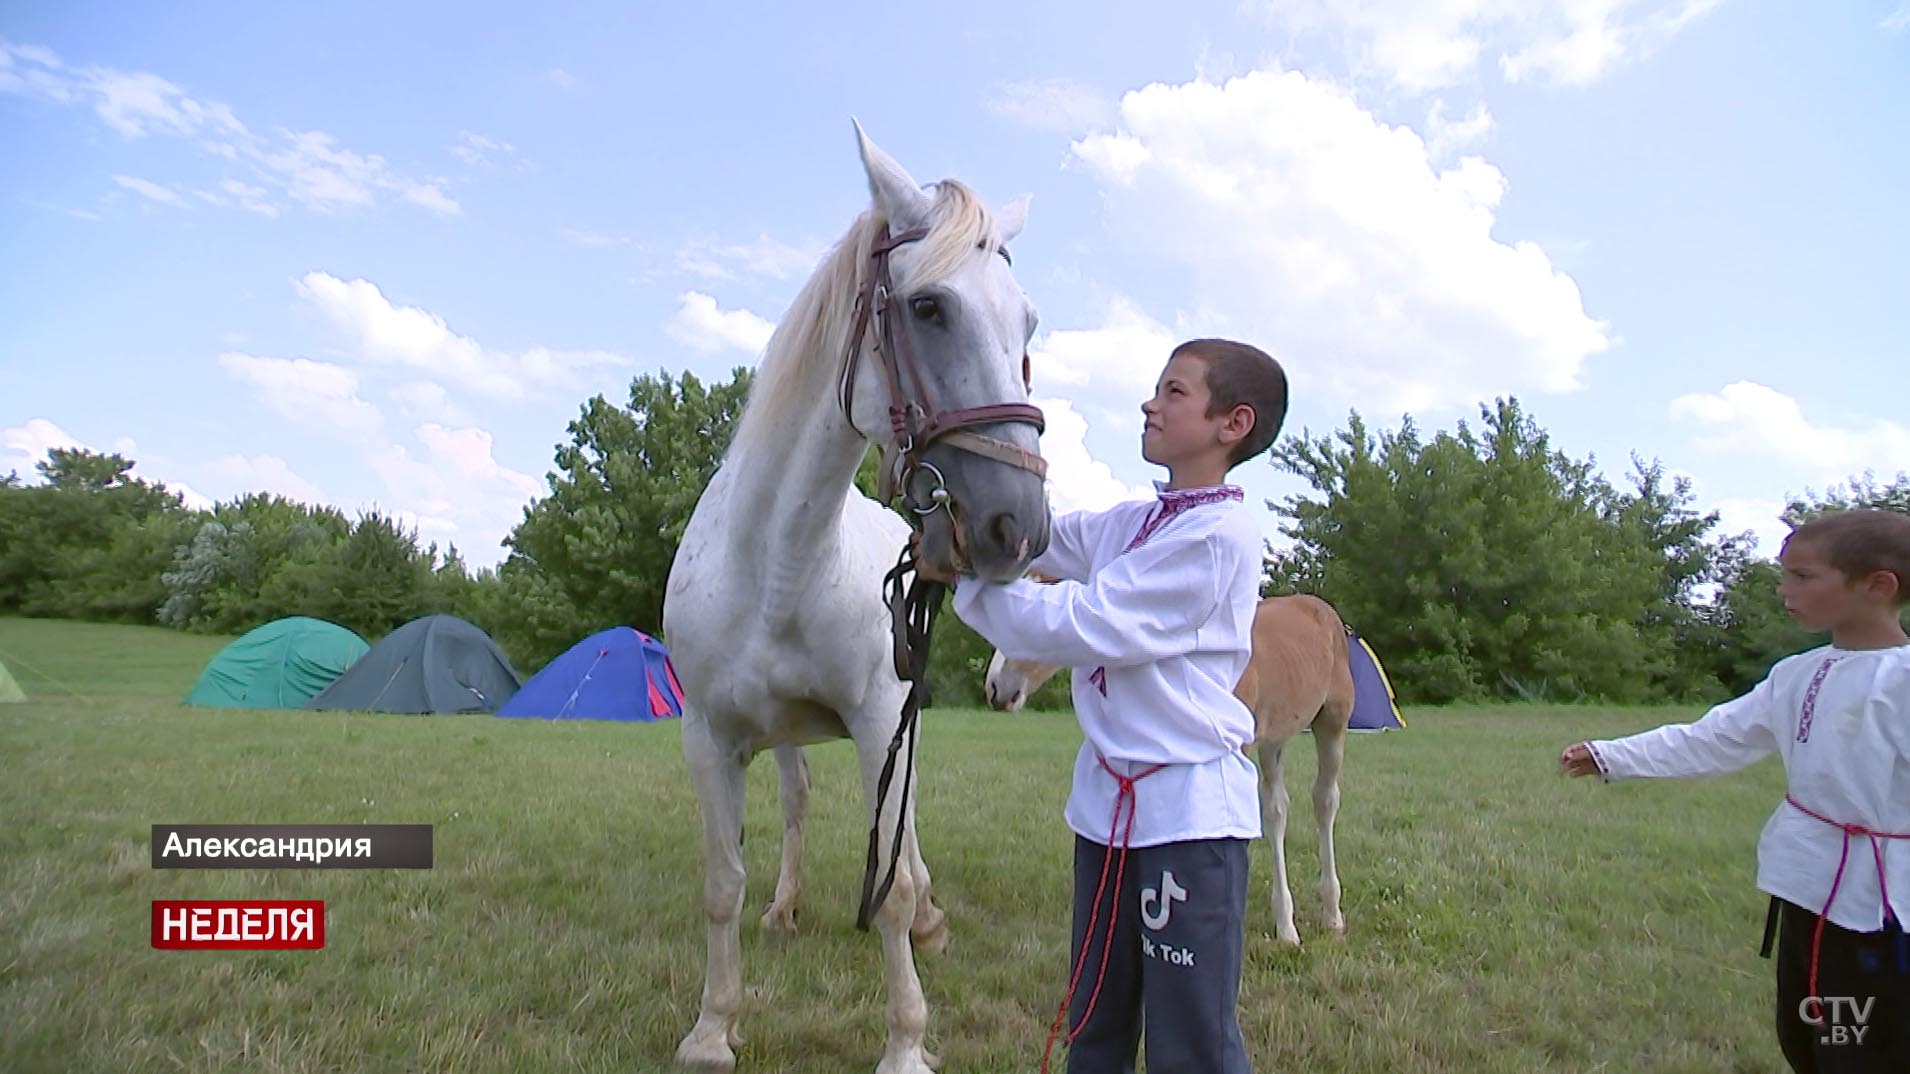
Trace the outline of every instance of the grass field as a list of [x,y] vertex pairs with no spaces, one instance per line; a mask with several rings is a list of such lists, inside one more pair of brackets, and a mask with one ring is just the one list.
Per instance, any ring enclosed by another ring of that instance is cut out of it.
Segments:
[[[0,712],[0,1072],[663,1071],[695,1015],[703,962],[696,808],[673,723],[645,726],[184,708],[178,700],[222,641],[154,630],[0,618],[0,653],[31,698]],[[1569,739],[1617,734],[1695,715],[1695,709],[1493,708],[1408,711],[1412,729],[1350,741],[1338,837],[1349,936],[1338,944],[1317,937],[1310,748],[1289,752],[1296,807],[1288,845],[1306,947],[1282,951],[1271,938],[1266,849],[1256,849],[1241,1016],[1257,1071],[1412,1073],[1782,1071],[1771,1028],[1770,965],[1755,956],[1764,902],[1752,886],[1755,836],[1783,787],[1774,762],[1713,783],[1603,785],[1556,776],[1553,757]],[[1058,817],[1079,732],[1069,717],[938,709],[926,714],[920,778],[923,844],[953,935],[946,954],[918,957],[943,1073],[1033,1071],[1065,974],[1070,837]],[[763,938],[753,921],[773,889],[778,831],[773,763],[751,769],[741,1073],[871,1071],[883,1036],[878,945],[852,928],[865,834],[851,751],[842,745],[816,748],[803,935],[788,944]],[[152,823],[368,823],[435,824],[435,867],[428,871],[155,871],[149,867]],[[328,946],[312,952],[159,952],[148,946],[153,898],[323,898]]]

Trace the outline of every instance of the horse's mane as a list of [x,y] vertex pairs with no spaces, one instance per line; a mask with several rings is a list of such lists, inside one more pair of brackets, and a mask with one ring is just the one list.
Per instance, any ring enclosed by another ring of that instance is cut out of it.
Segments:
[[[791,410],[808,397],[813,402],[815,375],[825,362],[832,385],[844,358],[853,316],[853,306],[876,234],[887,221],[872,210],[859,216],[798,294],[768,342],[745,407],[737,423],[730,450],[734,452],[802,418]],[[977,247],[991,250],[1001,244],[994,219],[973,191],[955,180],[937,182],[927,235],[915,245],[912,271],[896,279],[897,290],[912,290],[949,277]]]

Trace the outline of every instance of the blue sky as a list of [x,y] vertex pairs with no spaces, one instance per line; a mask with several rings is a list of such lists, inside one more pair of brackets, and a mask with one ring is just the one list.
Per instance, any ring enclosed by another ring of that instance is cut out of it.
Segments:
[[[959,177],[994,202],[1034,195],[1015,270],[1042,315],[1033,355],[1059,506],[1097,505],[1143,491],[1158,472],[1138,461],[1138,404],[1174,341],[1224,334],[1261,344],[1289,367],[1296,395],[1287,431],[1330,432],[1356,407],[1374,425],[1447,429],[1495,396],[1517,395],[1561,449],[1622,479],[1634,451],[1694,480],[1701,504],[1774,546],[1783,498],[1864,472],[1910,469],[1903,391],[1910,282],[1910,2],[1798,5],[1770,0],[1359,0],[1267,2],[980,4],[892,11],[864,30],[866,6],[833,3],[645,11],[650,5],[142,5],[9,3],[0,21],[0,468],[27,472],[51,445],[120,450],[198,502],[264,489],[359,510],[376,504],[489,565],[589,394],[621,400],[632,375],[664,369],[720,378],[748,363],[818,257],[868,202],[849,117],[923,181]],[[1236,472],[1253,499],[1287,495],[1299,485],[1261,461]]]

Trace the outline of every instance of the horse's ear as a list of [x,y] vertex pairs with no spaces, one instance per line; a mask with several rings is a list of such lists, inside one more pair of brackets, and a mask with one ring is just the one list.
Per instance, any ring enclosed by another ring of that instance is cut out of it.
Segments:
[[870,140],[858,121],[853,120],[861,156],[870,184],[873,201],[878,213],[889,221],[892,233],[907,230],[926,221],[932,206],[932,198],[907,172],[903,167]]
[[1000,209],[995,215],[999,232],[1003,243],[1012,242],[1024,229],[1027,219],[1032,196],[1024,194]]

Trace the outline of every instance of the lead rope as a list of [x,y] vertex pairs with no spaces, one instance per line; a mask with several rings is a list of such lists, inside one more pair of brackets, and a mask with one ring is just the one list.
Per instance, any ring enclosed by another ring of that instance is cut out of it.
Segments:
[[1811,809],[1787,794],[1784,802],[1808,816],[1838,829],[1842,832],[1842,847],[1839,864],[1827,896],[1813,930],[1808,975],[1808,996],[1818,996],[1817,990],[1821,940],[1828,914],[1841,885],[1850,854],[1850,844],[1852,836],[1863,836],[1869,840],[1877,870],[1886,929],[1896,923],[1899,929],[1898,957],[1901,969],[1905,956],[1900,923],[1896,922],[1890,900],[1882,854],[1881,840],[1910,840],[1910,832],[1894,833],[1875,830],[1862,825],[1841,822]]
[[[892,887],[903,842],[905,810],[912,787],[919,716],[927,685],[927,668],[932,630],[946,585],[916,575],[909,549],[906,545],[896,565],[887,572],[884,580],[894,636],[894,665],[897,676],[911,684],[878,781],[875,811],[868,842],[863,886],[856,927],[866,932],[877,907],[885,900]],[[905,738],[908,744],[903,771],[902,794],[887,870],[878,886],[876,876],[879,858],[881,818]]]
[[[1116,865],[1110,911],[1101,946],[1102,954],[1094,984],[1082,1016],[1063,1042],[1070,1047],[1088,1024],[1102,987],[1116,927],[1127,853],[1138,804],[1135,783],[1163,769],[1164,765],[1155,764],[1132,776],[1117,772],[1097,753],[1099,765],[1118,782],[1107,850],[1091,907],[1090,916],[1071,976],[1045,1044],[1040,1066],[1040,1074],[1047,1074],[1052,1051],[1078,988],[1099,918],[1103,894],[1107,889],[1109,863]],[[1125,826],[1121,823],[1124,805],[1127,813]]]

